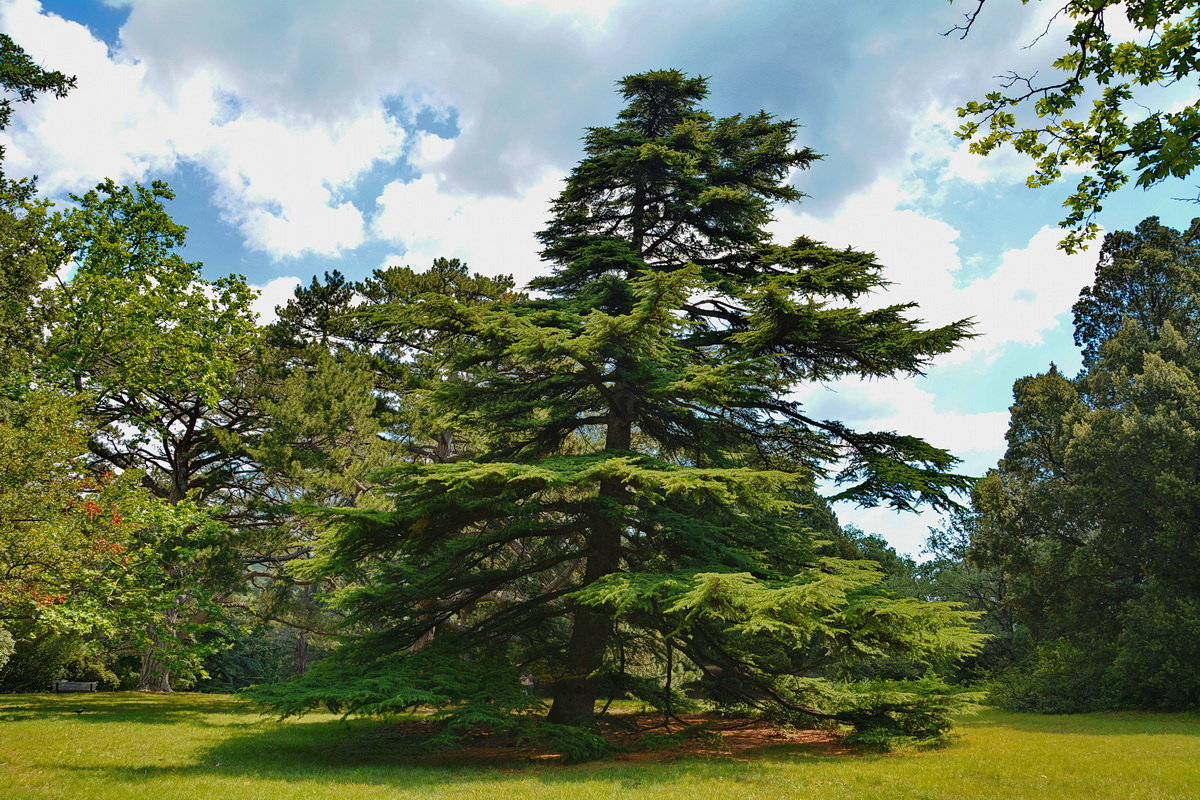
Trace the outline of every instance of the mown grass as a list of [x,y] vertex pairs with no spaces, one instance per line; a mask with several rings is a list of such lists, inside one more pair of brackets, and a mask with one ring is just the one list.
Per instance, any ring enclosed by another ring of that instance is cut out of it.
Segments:
[[432,766],[415,764],[398,755],[384,725],[367,721],[343,721],[327,715],[280,723],[263,717],[231,697],[210,695],[157,696],[122,694],[0,696],[0,796],[6,800],[61,798],[73,800],[226,800],[429,798],[520,800],[527,798],[663,798],[737,800],[756,798],[818,798],[822,800],[960,800],[982,798],[1200,800],[1200,715],[1101,714],[1045,717],[988,711],[964,721],[957,741],[936,751],[882,755],[835,755],[798,746],[770,749],[737,758],[687,759],[669,762],[604,762],[582,765]]

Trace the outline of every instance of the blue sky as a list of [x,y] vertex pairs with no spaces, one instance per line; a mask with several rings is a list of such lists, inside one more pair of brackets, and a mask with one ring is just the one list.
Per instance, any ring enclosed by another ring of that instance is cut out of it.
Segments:
[[[710,77],[710,109],[721,114],[764,110],[802,123],[801,141],[826,157],[793,181],[809,198],[779,211],[775,230],[781,239],[802,235],[876,252],[894,284],[870,303],[916,301],[932,324],[974,316],[979,337],[934,363],[923,378],[799,387],[812,412],[862,427],[915,433],[958,454],[969,474],[981,474],[1002,454],[1012,380],[1056,363],[1071,373],[1079,363],[1071,342],[1070,306],[1093,272],[1095,254],[1067,256],[1056,249],[1064,186],[1033,191],[1022,185],[1027,165],[1009,154],[977,159],[954,137],[956,107],[995,87],[1000,72],[1042,70],[1055,53],[1055,32],[1027,48],[1047,23],[1047,4],[994,0],[968,40],[942,36],[973,3],[938,0],[373,0],[45,0],[0,0],[0,27],[43,64],[78,76],[78,88],[67,98],[22,108],[5,136],[10,174],[38,174],[44,191],[60,198],[109,177],[125,182],[165,178],[178,193],[171,212],[190,229],[187,257],[203,261],[210,277],[239,271],[261,288],[264,315],[299,282],[335,267],[354,279],[387,264],[427,265],[434,256],[462,257],[477,271],[528,279],[540,271],[533,234],[545,221],[547,203],[578,156],[583,127],[610,123],[619,105],[613,81],[646,68],[675,67]],[[1198,210],[1171,197],[1196,192],[1179,184],[1123,193],[1108,203],[1101,224],[1125,230],[1152,213],[1179,228]],[[839,516],[915,555],[936,517],[840,507]]]

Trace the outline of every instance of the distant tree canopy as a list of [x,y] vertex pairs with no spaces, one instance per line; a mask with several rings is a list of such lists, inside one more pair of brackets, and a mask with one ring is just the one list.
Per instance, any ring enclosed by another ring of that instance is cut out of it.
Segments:
[[[979,643],[966,615],[950,604],[902,598],[882,587],[883,574],[870,563],[820,556],[803,505],[818,475],[842,483],[841,497],[867,504],[948,506],[969,481],[951,471],[956,459],[912,436],[851,430],[841,423],[813,418],[787,395],[796,384],[844,376],[913,375],[965,335],[967,323],[924,329],[902,304],[863,312],[854,301],[885,282],[872,255],[802,239],[780,246],[765,233],[774,205],[801,196],[783,180],[817,156],[792,144],[797,125],[762,114],[717,118],[700,108],[707,82],[669,69],[630,76],[618,84],[627,103],[614,126],[588,129],[584,158],[572,172],[540,237],[551,271],[531,284],[536,297],[506,290],[445,262],[426,274],[395,274],[400,290],[357,314],[407,363],[398,396],[410,409],[409,436],[443,443],[386,477],[389,510],[344,513],[317,556],[326,574],[360,582],[340,597],[360,631],[330,659],[294,682],[254,693],[287,714],[324,704],[360,713],[381,713],[423,705],[442,707],[451,731],[484,723],[509,726],[538,702],[520,690],[519,673],[536,674],[551,699],[550,726],[588,726],[600,693],[630,692],[667,710],[678,701],[681,666],[728,703],[755,705],[789,718],[841,720],[880,740],[937,738],[961,697],[935,680],[891,684],[848,681],[851,666],[895,657],[930,668],[951,663]],[[307,296],[339,303],[335,281]]]
[[1007,451],[1000,463],[976,488],[977,525],[971,547],[973,559],[1006,575],[1012,617],[1028,634],[1027,648],[1003,699],[1013,706],[1055,711],[1109,708],[1179,709],[1200,707],[1200,470],[1200,319],[1195,312],[1197,271],[1193,242],[1199,219],[1184,234],[1162,226],[1152,217],[1131,232],[1116,232],[1107,237],[1092,287],[1085,288],[1076,307],[1076,335],[1085,352],[1085,371],[1072,380],[1055,369],[1016,381]]
[[[1047,79],[1010,72],[1002,78],[1002,88],[960,108],[959,115],[968,119],[959,132],[974,152],[986,155],[1005,145],[1032,158],[1034,170],[1028,179],[1029,186],[1044,186],[1058,181],[1066,170],[1082,166],[1085,172],[1064,204],[1068,210],[1061,226],[1072,228],[1063,245],[1071,251],[1099,231],[1094,220],[1106,197],[1132,180],[1143,189],[1171,178],[1187,178],[1200,162],[1200,101],[1196,101],[1197,54],[1200,50],[1200,4],[1193,0],[1039,0],[1055,8],[1054,20],[1065,19],[1071,22],[1061,55],[1052,63],[1057,73]],[[1176,84],[1192,87],[1189,101],[1159,108],[1151,89]],[[994,0],[966,0],[974,6],[954,32],[967,36]],[[1115,28],[1128,26],[1136,30],[1136,37],[1125,41],[1113,34]]]
[[1160,224],[1156,216],[1142,220],[1134,231],[1115,231],[1104,238],[1093,284],[1083,289],[1074,308],[1075,344],[1081,348],[1085,367],[1091,367],[1100,357],[1103,346],[1117,335],[1127,323],[1132,322],[1151,337],[1158,338],[1169,322],[1179,331],[1193,330],[1200,319],[1200,225],[1195,222],[1182,232]]

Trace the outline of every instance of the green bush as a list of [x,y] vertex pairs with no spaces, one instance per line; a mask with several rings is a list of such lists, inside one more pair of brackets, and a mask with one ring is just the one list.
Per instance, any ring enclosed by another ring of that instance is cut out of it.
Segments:
[[930,747],[942,745],[949,739],[953,726],[953,718],[956,713],[975,708],[980,696],[931,677],[915,681],[873,681],[850,685],[854,695],[854,711],[838,713],[839,720],[853,726],[854,730],[846,739],[847,743],[885,751],[905,747]]
[[596,760],[606,757],[614,751],[613,745],[591,728],[554,724],[539,721],[529,727],[521,737],[521,741],[538,743],[546,746],[562,755],[563,763],[570,764]]
[[1007,710],[1049,713],[1077,713],[1101,710],[1107,706],[1101,691],[1107,659],[1103,656],[1101,647],[1091,648],[1086,652],[1079,646],[1065,640],[1054,640],[1036,645],[1031,656],[1023,663],[1001,674],[993,686],[988,698],[990,703]]
[[1121,633],[1117,639],[1115,656],[1106,674],[1104,689],[1112,707],[1151,710],[1188,710],[1200,708],[1200,603],[1190,597],[1150,597],[1128,604],[1122,616]]
[[1192,598],[1167,596],[1154,591],[1126,603],[1115,623],[1111,642],[1097,638],[1084,644],[1061,639],[1039,642],[1019,665],[999,675],[988,698],[993,704],[1008,710],[1048,713],[1078,713],[1105,710],[1182,711],[1200,708],[1200,602]]
[[35,638],[16,640],[8,660],[0,659],[0,691],[15,692],[37,692],[48,691],[55,680],[73,680],[96,681],[104,688],[119,688],[119,679],[110,668],[103,653],[98,652],[80,635],[44,634]]

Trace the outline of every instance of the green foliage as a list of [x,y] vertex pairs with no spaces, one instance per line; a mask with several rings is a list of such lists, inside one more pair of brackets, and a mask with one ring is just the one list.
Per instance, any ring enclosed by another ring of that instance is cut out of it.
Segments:
[[[0,374],[0,394],[10,394],[19,386],[31,363],[41,330],[48,320],[37,312],[43,284],[62,262],[58,250],[47,233],[49,203],[35,198],[35,180],[9,180],[3,174],[5,147],[0,142],[0,364],[6,367]],[[14,103],[35,101],[39,95],[48,92],[61,99],[75,84],[75,78],[39,67],[8,35],[0,34],[0,132],[11,122]]]
[[[89,637],[88,651],[98,663],[127,663],[133,647],[143,645],[145,683],[167,690],[170,671],[186,683],[204,672],[200,661],[223,645],[227,604],[249,609],[261,586],[245,587],[242,566],[250,561],[256,584],[269,584],[279,564],[303,552],[279,500],[290,497],[297,474],[313,468],[292,457],[357,410],[343,374],[324,369],[308,384],[294,377],[267,388],[260,336],[250,304],[255,294],[238,275],[206,281],[199,265],[181,257],[186,230],[172,219],[164,205],[174,196],[164,183],[120,187],[109,179],[60,208],[37,197],[34,181],[7,181],[0,173],[0,457],[0,624],[9,625],[27,644],[44,636]],[[0,129],[8,123],[14,106],[48,92],[61,97],[75,80],[37,66],[9,37],[0,34]],[[317,405],[318,390],[344,400],[320,419],[300,420]],[[327,470],[339,470],[362,453],[340,446],[329,448]],[[278,418],[267,438],[265,412]]]
[[14,651],[15,643],[12,635],[8,630],[0,629],[0,670],[4,667]]
[[1074,308],[1075,344],[1081,347],[1085,366],[1091,366],[1099,358],[1102,346],[1119,332],[1127,320],[1134,320],[1144,332],[1153,337],[1159,336],[1168,321],[1181,331],[1197,318],[1200,289],[1200,225],[1197,221],[1181,232],[1160,224],[1156,216],[1140,222],[1134,231],[1114,231],[1104,238],[1093,284],[1083,289]]
[[978,529],[978,515],[967,508],[951,516],[943,528],[931,530],[926,543],[926,554],[931,558],[913,567],[909,583],[904,585],[905,592],[927,599],[956,602],[980,615],[973,626],[987,637],[979,650],[944,673],[950,677],[952,682],[970,685],[979,683],[1012,664],[1019,637],[1010,602],[1008,577],[1004,571],[994,566],[982,566],[971,559],[973,541]]
[[839,673],[894,657],[916,667],[950,663],[977,649],[982,638],[967,626],[972,617],[951,603],[932,603],[881,593],[879,571],[868,563],[823,559],[803,576],[770,583],[746,574],[611,575],[576,593],[580,603],[607,606],[617,620],[646,626],[658,624],[697,662],[714,653],[704,651],[702,642],[719,641],[726,663],[735,663],[741,675],[720,677],[726,703],[763,705],[776,717],[806,722],[835,721],[851,725],[860,737],[877,745],[933,744],[951,727],[951,712],[968,707],[973,698],[938,680],[858,682],[839,680]]
[[[1016,381],[1007,455],[977,487],[975,501],[979,516],[969,555],[979,564],[1004,572],[1013,621],[1028,628],[1033,646],[1029,656],[1013,651],[1019,662],[997,697],[1015,707],[1062,711],[1101,708],[1194,708],[1197,702],[1188,665],[1195,662],[1194,639],[1167,633],[1172,616],[1180,634],[1194,622],[1192,606],[1200,596],[1195,566],[1200,560],[1200,506],[1200,360],[1193,290],[1196,264],[1178,234],[1149,219],[1133,234],[1114,234],[1097,269],[1097,283],[1077,304],[1077,339],[1094,353],[1084,373],[1072,381],[1055,371]],[[1121,324],[1105,341],[1095,340],[1119,320]],[[1115,253],[1144,261],[1132,265]]]
[[7,366],[0,380],[0,394],[16,397],[27,379],[40,352],[41,334],[52,318],[52,310],[45,301],[46,290],[43,286],[61,263],[61,252],[49,232],[51,217],[48,202],[36,199],[32,182],[11,182],[0,177],[0,363]]
[[119,634],[126,647],[134,645],[153,656],[153,668],[170,675],[182,686],[190,685],[205,674],[202,666],[205,656],[226,646],[225,640],[208,634],[228,615],[219,600],[229,594],[242,580],[243,565],[236,535],[213,512],[188,500],[173,504],[161,503],[140,517],[137,547],[133,554],[136,569],[131,570],[121,608],[125,629]]
[[1014,667],[1000,674],[989,695],[990,702],[1007,709],[1045,713],[1077,713],[1097,710],[1105,705],[1099,691],[1104,679],[1104,660],[1101,652],[1083,647],[1065,639],[1042,641]]
[[527,727],[528,732],[523,734],[517,741],[528,743],[542,745],[561,755],[562,764],[574,764],[597,760],[614,753],[614,747],[610,742],[593,730],[575,725],[565,725],[539,721]]
[[55,680],[71,680],[94,681],[102,688],[108,690],[121,688],[121,678],[113,669],[113,658],[101,642],[79,632],[60,632],[30,624],[19,624],[17,628],[11,659],[0,667],[0,692],[46,692]]
[[918,681],[879,681],[849,685],[846,690],[847,698],[841,701],[851,709],[841,713],[840,718],[854,726],[854,731],[846,741],[875,749],[888,750],[912,746],[927,747],[943,745],[949,740],[955,714],[974,708],[974,703],[982,699],[982,695],[962,692],[962,688],[931,678]]
[[93,471],[137,472],[146,491],[178,509],[153,511],[140,532],[140,563],[154,565],[139,600],[126,603],[124,610],[140,621],[132,628],[147,646],[143,686],[168,690],[171,668],[195,674],[204,651],[196,629],[219,619],[217,599],[232,590],[236,542],[232,527],[215,523],[215,512],[227,522],[249,522],[258,515],[265,486],[245,444],[257,434],[262,415],[255,406],[255,354],[261,339],[250,305],[255,293],[236,274],[210,282],[201,276],[201,265],[181,258],[186,229],[174,222],[163,204],[174,196],[163,182],[126,187],[105,180],[90,192],[72,198],[75,204],[55,214],[48,231],[62,259],[72,261],[76,268],[44,298],[53,311],[35,374],[37,381],[78,396],[90,428],[88,460]]
[[[1043,187],[1060,179],[1064,171],[1084,167],[1075,191],[1063,202],[1069,211],[1061,225],[1073,228],[1062,244],[1070,252],[1098,233],[1094,220],[1107,196],[1133,179],[1136,186],[1146,188],[1170,178],[1186,178],[1200,162],[1195,145],[1200,134],[1200,105],[1194,101],[1166,108],[1154,108],[1153,89],[1159,85],[1195,82],[1196,52],[1200,37],[1200,6],[1192,0],[1055,0],[1059,16],[1072,22],[1062,53],[1053,63],[1056,77],[1044,82],[1010,73],[1003,78],[1002,89],[958,109],[959,116],[969,118],[958,134],[971,142],[971,152],[986,155],[1005,145],[1030,157],[1034,168],[1026,183]],[[959,29],[966,36],[985,4],[981,1]],[[1124,27],[1135,31],[1130,39],[1121,41],[1113,32]]]
[[86,426],[81,422],[77,404],[50,392],[28,391],[22,399],[0,399],[0,535],[0,620],[44,619],[69,628],[86,627],[102,617],[115,582],[128,567],[135,534],[135,519],[149,504],[137,485],[137,474],[96,475],[85,467]]
[[47,346],[52,356],[44,370],[96,395],[98,418],[142,427],[161,428],[171,409],[198,402],[210,408],[233,393],[240,380],[240,363],[254,350],[257,332],[250,306],[254,293],[239,275],[206,282],[200,275],[200,263],[186,262],[176,251],[184,244],[185,229],[173,221],[162,204],[174,196],[163,182],[125,188],[107,180],[88,193],[72,198],[78,205],[61,213],[53,227],[65,258],[76,261],[76,269],[54,300],[62,309]]
[[[853,431],[838,422],[814,420],[788,395],[798,382],[856,375],[914,374],[966,334],[966,322],[927,330],[909,316],[908,304],[862,312],[855,300],[885,282],[872,255],[801,239],[787,246],[772,243],[765,229],[775,205],[801,196],[783,180],[816,157],[808,148],[792,149],[797,124],[764,114],[717,118],[698,107],[706,81],[667,70],[632,76],[619,83],[628,104],[613,127],[588,129],[584,158],[572,173],[540,238],[552,271],[532,283],[538,298],[509,292],[509,284],[470,276],[458,263],[437,262],[428,273],[386,270],[362,286],[366,308],[351,309],[353,293],[337,275],[315,283],[285,309],[279,333],[370,357],[379,373],[376,389],[403,409],[392,429],[418,459],[379,475],[387,507],[334,510],[312,571],[346,586],[333,598],[357,632],[328,663],[289,684],[253,692],[285,714],[329,704],[352,713],[385,713],[427,704],[443,709],[448,731],[467,724],[511,725],[532,707],[516,693],[518,669],[535,673],[552,697],[549,724],[588,727],[602,682],[672,702],[677,654],[689,670],[721,672],[723,689],[739,703],[778,709],[795,707],[784,676],[802,676],[840,699],[827,710],[798,708],[826,720],[853,711],[855,694],[839,690],[841,664],[899,657],[925,668],[952,662],[978,646],[967,615],[952,605],[894,596],[880,586],[882,575],[867,563],[817,558],[822,545],[804,526],[815,477],[830,476],[844,487],[838,497],[868,504],[949,506],[970,481],[951,472],[955,458],[911,436]],[[571,733],[574,748],[596,744],[588,735]]]
[[[612,574],[576,592],[574,598],[584,605],[606,607],[618,618],[647,624],[646,616],[660,617],[660,625],[674,636],[686,636],[693,630],[716,624],[724,635],[750,641],[765,655],[771,651],[763,645],[773,640],[780,645],[825,650],[820,657],[851,659],[883,655],[895,650],[922,664],[975,649],[979,640],[963,623],[971,618],[948,603],[924,603],[913,598],[891,597],[878,593],[879,573],[870,563],[825,559],[791,579],[766,581],[747,573]],[[742,665],[758,667],[755,672],[769,673],[769,664],[755,664],[749,651]]]
[[1200,708],[1200,601],[1197,597],[1149,596],[1127,604],[1122,611],[1121,630],[1115,643],[1116,654],[1106,675],[1105,688],[1114,705],[1157,710],[1169,710],[1177,708]]
[[[285,717],[300,714],[318,706],[337,713],[380,716],[409,712],[419,708],[435,709],[431,719],[441,723],[437,734],[426,744],[430,747],[444,747],[459,741],[464,735],[481,729],[504,732],[531,731],[529,715],[543,707],[542,703],[524,690],[519,681],[520,672],[498,643],[462,641],[462,637],[448,635],[436,638],[423,648],[405,653],[384,653],[371,657],[367,651],[344,646],[305,673],[284,684],[267,684],[251,687],[244,693],[250,698],[268,705]],[[544,735],[555,735],[548,728]]]

